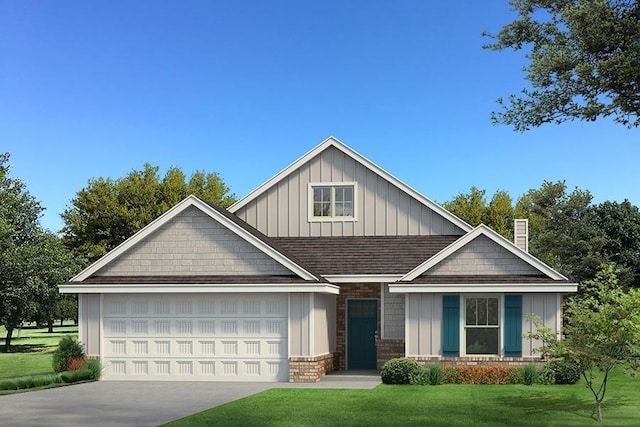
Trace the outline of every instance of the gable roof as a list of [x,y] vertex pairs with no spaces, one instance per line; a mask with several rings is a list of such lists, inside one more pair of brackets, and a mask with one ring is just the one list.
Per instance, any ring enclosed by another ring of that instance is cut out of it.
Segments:
[[318,145],[298,159],[232,205],[229,209],[230,212],[234,213],[265,192],[284,178],[321,153],[330,147],[334,147],[355,161],[377,174],[426,206],[461,229],[466,232],[472,230],[472,227],[460,218],[456,216],[386,171],[331,135]]
[[472,241],[480,236],[484,236],[488,238],[492,241],[548,277],[554,280],[558,280],[567,281],[568,279],[535,257],[528,253],[523,251],[500,235],[485,225],[480,224],[470,232],[454,242],[450,245],[412,270],[399,280],[405,282],[412,281],[462,248]]
[[422,235],[412,236],[351,236],[329,237],[286,237],[270,238],[287,253],[330,280],[336,275],[397,275],[396,280],[461,237],[457,235]]
[[213,205],[208,204],[195,196],[191,195],[173,207],[94,263],[71,279],[70,282],[82,282],[119,257],[131,248],[149,236],[171,220],[190,207],[195,207],[259,250],[264,253],[302,279],[314,281],[323,281],[320,275],[316,274],[304,267],[300,263],[288,256],[264,235],[225,210]]

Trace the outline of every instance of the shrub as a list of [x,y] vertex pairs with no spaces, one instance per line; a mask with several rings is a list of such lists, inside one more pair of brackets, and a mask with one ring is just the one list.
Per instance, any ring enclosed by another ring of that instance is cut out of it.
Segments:
[[91,360],[86,360],[85,365],[85,369],[89,370],[92,374],[91,379],[98,380],[100,379],[103,368],[103,367],[99,361],[97,360],[89,359]]
[[441,383],[442,379],[442,370],[440,365],[436,364],[433,364],[428,367],[429,377],[429,384],[432,385],[437,385]]
[[71,337],[69,336],[64,336],[60,341],[58,347],[53,354],[53,368],[55,372],[62,372],[67,370],[70,363],[73,359],[80,358],[84,358],[84,351],[82,345]]
[[81,358],[77,357],[79,358],[74,358],[70,360],[66,368],[67,371],[73,371],[81,369],[85,367],[85,358]]
[[92,372],[87,369],[79,369],[81,370],[70,371],[64,372],[60,374],[60,377],[64,383],[73,383],[92,379]]
[[555,361],[548,362],[546,366],[553,370],[555,374],[555,384],[574,384],[580,380],[581,372],[580,368],[578,364],[572,362],[568,362],[561,360],[553,360]]
[[383,367],[381,373],[381,379],[384,384],[409,384],[411,375],[422,368],[414,359],[404,358],[395,358],[386,362]]
[[510,371],[508,367],[491,366],[466,366],[458,368],[460,375],[460,383],[467,384],[509,384],[510,380],[509,371]]
[[541,370],[539,371],[538,376],[537,382],[544,385],[551,385],[555,384],[555,372],[550,368],[546,366]]
[[441,384],[460,384],[460,374],[459,370],[455,367],[442,367],[442,373]]
[[520,368],[516,367],[511,367],[509,368],[508,377],[508,383],[511,384],[520,384],[521,382],[521,372]]
[[521,378],[522,384],[531,385],[537,382],[538,374],[538,368],[533,364],[528,364],[521,368]]
[[430,385],[430,370],[427,368],[420,368],[410,374],[410,384],[415,385]]

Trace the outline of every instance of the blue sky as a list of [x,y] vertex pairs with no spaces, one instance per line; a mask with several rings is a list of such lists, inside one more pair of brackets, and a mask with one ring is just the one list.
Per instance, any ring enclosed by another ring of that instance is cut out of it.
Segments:
[[140,1],[0,1],[0,151],[11,153],[12,175],[21,178],[46,209],[42,225],[56,231],[63,225],[58,215],[91,177],[120,177],[148,162],[162,169],[177,165],[188,174],[196,170],[220,173],[239,198],[332,134],[428,197],[443,203],[474,185],[492,194],[498,189],[505,189],[515,198],[546,180],[566,179],[568,186],[591,190],[596,201],[628,199],[640,205],[639,173],[640,133],[606,121],[545,126],[523,134],[489,122],[496,99],[523,88],[522,53],[483,51],[482,31],[496,32],[513,18],[506,0],[430,2],[426,1]]

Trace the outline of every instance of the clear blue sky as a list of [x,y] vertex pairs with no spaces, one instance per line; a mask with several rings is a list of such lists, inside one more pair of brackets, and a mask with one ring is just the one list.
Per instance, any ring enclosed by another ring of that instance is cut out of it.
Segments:
[[91,177],[120,177],[148,162],[162,169],[177,165],[188,174],[195,170],[218,171],[236,195],[241,197],[332,134],[433,200],[444,202],[475,185],[491,194],[504,188],[515,198],[546,180],[566,179],[568,186],[591,190],[596,201],[628,199],[640,205],[640,132],[604,121],[547,126],[522,134],[490,123],[489,117],[497,98],[517,91],[524,86],[521,53],[483,51],[482,31],[495,32],[513,18],[506,0],[476,1],[212,1],[60,1],[0,0],[0,151],[11,152],[12,175],[24,179],[31,193],[47,208],[42,224],[56,231],[63,225],[58,215]]

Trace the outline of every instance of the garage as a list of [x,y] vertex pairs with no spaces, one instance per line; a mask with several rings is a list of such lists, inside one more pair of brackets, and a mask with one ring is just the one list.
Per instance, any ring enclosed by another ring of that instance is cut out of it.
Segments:
[[269,294],[225,293],[221,294],[103,294],[102,299],[102,333],[101,358],[105,366],[103,380],[255,381],[288,381],[288,294]]

